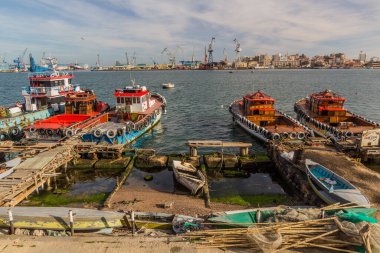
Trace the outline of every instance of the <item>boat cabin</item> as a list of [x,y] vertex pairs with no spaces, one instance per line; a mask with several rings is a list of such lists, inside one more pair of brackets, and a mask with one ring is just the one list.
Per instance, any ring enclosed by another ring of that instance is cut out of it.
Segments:
[[260,126],[267,126],[276,121],[274,104],[276,100],[271,97],[260,91],[243,96],[243,112],[245,117],[252,122]]
[[156,100],[151,99],[151,95],[149,91],[143,86],[135,85],[137,86],[128,86],[123,89],[116,89],[114,94],[116,101],[116,112],[133,113],[140,113],[144,112],[149,108],[153,106]]
[[94,92],[90,90],[85,90],[85,91],[67,94],[65,100],[65,114],[81,114],[90,115],[94,113],[97,109],[97,103],[96,96]]
[[28,79],[30,83],[29,87],[23,87],[22,94],[25,100],[25,111],[34,111],[46,108],[50,105],[54,108],[55,111],[59,110],[59,104],[64,103],[65,98],[65,94],[70,92],[79,91],[81,87],[72,84],[72,80],[75,75],[64,72],[58,72],[54,72],[34,73],[30,75]]
[[346,116],[347,112],[343,106],[346,99],[338,95],[330,90],[325,90],[325,91],[318,93],[311,94],[309,100],[308,109],[319,116],[322,116],[330,119],[327,121],[330,123],[338,123],[342,121],[346,120]]

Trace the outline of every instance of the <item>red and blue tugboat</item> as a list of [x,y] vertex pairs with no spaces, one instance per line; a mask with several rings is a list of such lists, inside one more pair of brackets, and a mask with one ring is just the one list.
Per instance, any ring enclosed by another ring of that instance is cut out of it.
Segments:
[[47,119],[37,121],[33,124],[23,129],[27,139],[34,138],[47,141],[58,141],[65,137],[70,137],[78,133],[89,129],[108,120],[108,116],[106,112],[109,110],[109,105],[103,102],[98,102],[95,93],[90,90],[78,90],[80,91],[66,93],[65,100],[64,114],[56,115]]
[[233,116],[233,121],[241,127],[251,135],[262,141],[267,142],[271,140],[297,139],[301,140],[306,138],[308,136],[312,135],[312,131],[291,117],[279,111],[274,108],[275,99],[260,91],[254,93],[245,95],[242,99],[234,101],[229,107],[230,111]]
[[79,85],[72,84],[73,75],[65,72],[44,72],[42,73],[34,73],[29,75],[29,86],[22,89],[22,95],[24,98],[24,103],[18,102],[13,106],[0,106],[0,140],[17,140],[23,137],[22,129],[38,120],[46,119],[56,114],[64,113],[65,97],[67,93],[74,92],[80,89]]
[[114,112],[109,112],[108,121],[93,128],[90,132],[83,135],[82,138],[84,142],[91,142],[117,144],[127,144],[135,140],[157,124],[160,120],[166,106],[166,101],[164,97],[159,94],[153,94],[144,86],[134,85],[128,86],[123,89],[119,89],[115,90],[114,95],[116,102],[116,108]]
[[380,124],[353,113],[344,108],[345,98],[337,94],[330,90],[326,90],[321,92],[312,94],[307,97],[300,100],[295,103],[294,109],[297,114],[298,119],[313,130],[317,135],[339,141],[345,139],[351,139],[361,137],[363,131],[365,131],[379,128]]

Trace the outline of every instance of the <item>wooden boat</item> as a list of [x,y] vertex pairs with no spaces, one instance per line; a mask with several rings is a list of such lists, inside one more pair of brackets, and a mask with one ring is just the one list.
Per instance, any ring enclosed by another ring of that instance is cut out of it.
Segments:
[[173,169],[174,175],[176,180],[190,190],[192,194],[195,194],[204,186],[206,179],[202,172],[189,163],[178,161],[173,161]]
[[0,165],[0,179],[2,179],[8,176],[14,172],[14,170],[13,168],[22,162],[22,158],[18,157],[8,161],[1,164]]
[[52,72],[48,72],[32,73],[28,75],[29,85],[22,88],[22,95],[24,98],[24,102],[16,102],[16,104],[11,106],[0,106],[0,141],[10,140],[17,141],[23,138],[23,127],[32,124],[36,121],[46,119],[54,115],[60,114],[64,112],[65,95],[68,93],[74,92],[80,88],[80,86],[71,82],[75,75],[68,73],[56,71]]
[[[19,206],[11,208],[13,216],[15,228],[35,229],[66,230],[70,228],[69,217],[69,210],[72,210],[74,217],[74,229],[81,231],[94,231],[106,228],[118,228],[125,227],[126,223],[124,219],[124,213],[112,211],[103,211],[92,209],[61,207],[20,207]],[[175,216],[171,214],[159,213],[135,212],[135,220],[137,227],[143,226],[147,228],[156,229],[172,229],[172,221]],[[9,227],[8,207],[0,207],[0,227],[7,228]],[[127,217],[130,223],[130,216],[128,213]]]
[[161,86],[165,89],[170,89],[175,88],[175,84],[171,83],[165,83]]
[[369,206],[370,204],[369,200],[353,185],[348,181],[325,167],[309,159],[306,159],[305,163],[308,180],[310,185],[318,196],[328,204],[338,203],[354,203],[358,205],[365,206]]
[[153,93],[148,90],[146,86],[137,85],[132,81],[132,86],[128,86],[122,89],[115,89],[114,96],[116,103],[116,108],[108,113],[108,121],[95,126],[88,132],[82,135],[82,140],[85,142],[90,142],[116,144],[129,144],[144,134],[149,130],[159,123],[162,116],[166,111],[166,99],[161,95],[157,93]]
[[190,216],[180,215],[175,215],[172,221],[172,228],[175,233],[176,234],[180,234],[192,231],[195,231],[203,229],[203,224],[204,220],[200,218],[195,218]]
[[[304,210],[315,215],[309,218],[316,219],[320,218],[321,209],[317,208],[313,206],[295,206],[291,207],[283,206],[278,207],[260,208],[220,212],[214,213],[215,217],[208,218],[208,221],[217,225],[221,225],[231,227],[249,227],[256,223],[261,223],[265,222],[269,220],[276,215],[282,215],[287,213],[293,210],[300,211],[300,213],[305,213]],[[330,210],[325,212],[325,216],[332,216],[341,211],[345,213],[359,213],[371,217],[377,212],[377,208],[346,208],[344,209]]]
[[365,118],[364,117],[351,112],[344,108],[345,98],[330,90],[326,90],[321,92],[311,94],[307,97],[295,102],[294,109],[297,114],[297,119],[304,124],[313,130],[315,134],[324,137],[333,139],[335,141],[339,141],[345,139],[354,139],[362,136],[363,132],[380,128],[380,124]]
[[229,108],[230,112],[233,116],[233,121],[251,135],[262,141],[267,142],[270,140],[279,141],[279,140],[294,139],[302,140],[309,136],[313,136],[313,132],[308,128],[293,118],[279,111],[274,108],[275,99],[260,91],[254,93],[245,95],[242,99],[232,102]]
[[27,139],[35,139],[49,141],[58,141],[65,137],[70,137],[89,128],[94,127],[99,124],[107,121],[108,117],[106,112],[109,108],[109,104],[97,100],[96,94],[90,90],[84,90],[78,89],[74,91],[66,93],[65,100],[64,114],[56,115],[47,119],[37,121],[33,124],[24,128],[24,131]]

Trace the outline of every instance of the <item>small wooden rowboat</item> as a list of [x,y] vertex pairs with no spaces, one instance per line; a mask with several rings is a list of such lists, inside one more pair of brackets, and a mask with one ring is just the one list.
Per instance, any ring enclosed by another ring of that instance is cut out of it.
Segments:
[[[227,211],[213,213],[214,217],[208,218],[207,221],[215,224],[215,226],[230,227],[250,227],[257,223],[264,223],[275,222],[275,216],[279,220],[283,220],[287,219],[287,216],[293,221],[308,219],[319,219],[322,213],[322,209],[312,206],[277,206],[279,207],[274,207],[250,209]],[[352,213],[365,215],[372,218],[377,211],[377,208],[363,208],[357,207],[355,208],[348,208],[324,211],[326,217],[334,216],[339,213]],[[298,213],[301,215],[294,215]]]
[[[70,228],[69,215],[69,210],[73,211],[74,219],[74,229],[78,231],[94,231],[109,228],[120,228],[126,226],[125,214],[121,212],[109,211],[104,211],[82,208],[60,207],[20,207],[19,206],[11,208],[14,220],[13,223],[15,228],[36,229],[61,230],[66,230]],[[143,226],[152,229],[161,229],[172,230],[172,222],[174,215],[170,214],[160,213],[135,212],[135,220],[137,227]],[[9,222],[8,207],[0,207],[0,228],[9,228]],[[130,222],[131,220],[130,213],[126,217]]]
[[184,186],[191,191],[192,194],[197,194],[195,193],[204,186],[206,179],[202,172],[189,163],[178,161],[173,161],[173,169],[174,175],[176,180]]
[[8,161],[1,164],[0,165],[0,179],[2,179],[8,176],[14,172],[14,167],[21,163],[22,161],[23,160],[19,157],[13,159]]
[[369,200],[353,185],[348,181],[325,167],[311,160],[306,159],[305,163],[306,167],[306,171],[308,178],[309,183],[312,188],[318,196],[328,204],[338,203],[354,203],[358,205],[365,206],[369,206],[370,204]]

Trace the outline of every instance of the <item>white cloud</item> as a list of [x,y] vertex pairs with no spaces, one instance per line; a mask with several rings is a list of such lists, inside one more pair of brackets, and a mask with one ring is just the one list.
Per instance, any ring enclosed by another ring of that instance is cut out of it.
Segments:
[[[223,47],[228,50],[230,58],[233,54],[233,38],[237,36],[242,45],[244,54],[287,52],[312,54],[342,51],[353,57],[362,49],[370,55],[380,55],[378,47],[379,37],[380,6],[374,1],[254,1],[236,0],[222,1],[212,0],[207,2],[199,1],[110,0],[106,1],[62,1],[40,0],[32,3],[20,1],[7,9],[0,7],[0,22],[2,30],[0,45],[3,51],[16,52],[28,47],[36,54],[46,50],[66,62],[77,60],[93,63],[96,59],[96,54],[100,53],[107,64],[113,63],[117,59],[123,59],[124,53],[127,49],[130,55],[136,50],[138,58],[147,61],[152,57],[161,59],[160,51],[165,47],[174,48],[178,45],[185,45],[182,57],[190,57],[194,46],[198,59],[202,58],[204,48],[212,36],[216,36],[215,58],[222,57]],[[17,15],[19,7],[33,9]]]

